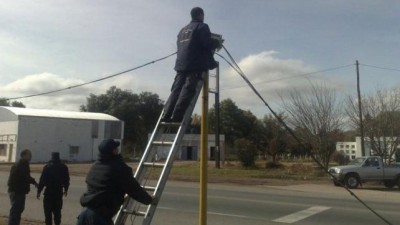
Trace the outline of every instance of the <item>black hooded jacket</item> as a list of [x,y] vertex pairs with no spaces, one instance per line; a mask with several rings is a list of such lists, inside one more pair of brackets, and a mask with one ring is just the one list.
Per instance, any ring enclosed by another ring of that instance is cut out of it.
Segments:
[[99,158],[92,166],[86,178],[87,188],[87,192],[83,194],[80,200],[81,205],[99,211],[106,217],[112,218],[118,211],[124,200],[124,195],[127,194],[132,198],[144,204],[149,204],[152,202],[152,198],[140,185],[133,176],[132,169],[126,164],[122,160],[121,156],[108,154],[106,155],[100,154]]
[[175,71],[179,72],[204,71],[210,69],[214,69],[217,65],[213,57],[213,51],[220,45],[218,41],[211,38],[211,33],[208,25],[200,21],[192,20],[190,23],[181,29],[178,35],[177,42],[177,57],[175,67]]
[[68,167],[63,163],[59,160],[52,159],[48,163],[48,164],[44,166],[40,179],[38,187],[38,193],[40,194],[44,187],[46,187],[44,194],[45,195],[59,196],[63,194],[63,188],[65,192],[67,192],[70,184],[70,180]]

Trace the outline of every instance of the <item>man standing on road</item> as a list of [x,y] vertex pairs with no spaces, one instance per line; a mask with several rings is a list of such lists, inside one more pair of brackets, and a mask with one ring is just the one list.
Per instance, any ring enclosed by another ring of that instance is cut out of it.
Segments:
[[118,150],[120,143],[112,139],[108,139],[102,141],[98,147],[99,151],[99,158],[90,169],[86,177],[87,189],[86,193],[84,193],[80,200],[81,205],[85,207],[78,217],[77,225],[113,225],[112,217],[116,214],[123,203],[125,194],[127,194],[132,198],[146,205],[153,203],[153,199],[140,185],[133,176],[132,170],[128,165],[124,163],[121,156],[119,155]]
[[63,203],[62,197],[67,195],[70,182],[69,172],[68,168],[65,164],[61,162],[59,152],[51,152],[51,159],[48,164],[44,166],[40,179],[37,192],[37,199],[40,199],[40,194],[44,187],[46,187],[44,192],[43,205],[46,225],[52,225],[52,218],[54,214],[54,225],[61,225],[61,211]]
[[31,177],[29,163],[32,157],[31,150],[25,149],[20,153],[21,159],[11,167],[10,174],[8,181],[8,191],[11,203],[11,207],[8,221],[8,225],[20,225],[21,215],[24,210],[25,206],[26,195],[30,190],[30,184],[34,184],[37,188],[37,183],[34,178]]
[[171,93],[165,105],[162,120],[166,122],[181,122],[188,106],[195,94],[196,88],[198,81],[202,79],[202,73],[210,69],[216,68],[217,64],[213,57],[213,51],[221,46],[221,42],[211,38],[211,33],[209,27],[204,21],[204,11],[200,7],[196,7],[191,10],[191,22],[180,30],[177,40],[177,57],[175,65],[176,74],[174,82],[171,89]]

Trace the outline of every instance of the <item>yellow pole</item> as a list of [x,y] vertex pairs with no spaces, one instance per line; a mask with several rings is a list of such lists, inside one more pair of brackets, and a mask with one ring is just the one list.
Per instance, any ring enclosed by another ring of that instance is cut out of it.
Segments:
[[203,86],[202,95],[202,105],[201,128],[201,140],[200,147],[201,151],[200,158],[200,199],[199,210],[200,208],[199,217],[199,225],[207,225],[207,185],[208,181],[207,177],[208,157],[208,125],[207,121],[208,113],[208,70],[203,75],[204,82]]

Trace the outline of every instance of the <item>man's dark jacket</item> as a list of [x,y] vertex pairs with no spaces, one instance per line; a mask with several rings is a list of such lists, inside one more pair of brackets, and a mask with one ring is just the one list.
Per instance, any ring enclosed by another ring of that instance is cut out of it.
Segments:
[[181,72],[204,71],[210,69],[214,69],[217,65],[213,57],[213,51],[220,45],[218,41],[211,38],[211,33],[208,25],[200,21],[192,20],[190,23],[181,29],[178,35],[177,42],[177,57],[175,67],[176,72]]
[[36,184],[36,183],[35,179],[30,176],[30,173],[29,162],[21,160],[20,161],[16,163],[11,167],[10,174],[8,181],[8,192],[13,192],[17,194],[25,194],[29,193],[30,189],[30,184]]
[[70,184],[70,178],[68,168],[66,165],[59,160],[50,160],[48,164],[44,167],[41,175],[38,187],[38,193],[40,194],[44,187],[46,187],[44,195],[50,195],[59,196],[63,194],[63,187],[65,192],[67,192]]
[[88,189],[86,193],[81,197],[80,202],[82,206],[90,208],[101,213],[106,217],[112,218],[118,211],[124,200],[124,196],[126,193],[132,198],[144,204],[149,204],[152,202],[152,198],[140,185],[133,176],[132,169],[126,164],[122,160],[121,156],[117,155],[100,155],[98,159],[91,168],[86,178],[87,187]]

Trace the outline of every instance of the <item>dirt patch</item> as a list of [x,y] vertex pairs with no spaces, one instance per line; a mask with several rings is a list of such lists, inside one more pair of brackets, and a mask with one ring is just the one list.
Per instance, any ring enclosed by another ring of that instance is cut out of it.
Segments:
[[[39,221],[29,220],[22,219],[20,224],[23,225],[43,225],[44,223],[43,221]],[[0,216],[0,225],[7,225],[8,221],[8,217],[4,216]]]

